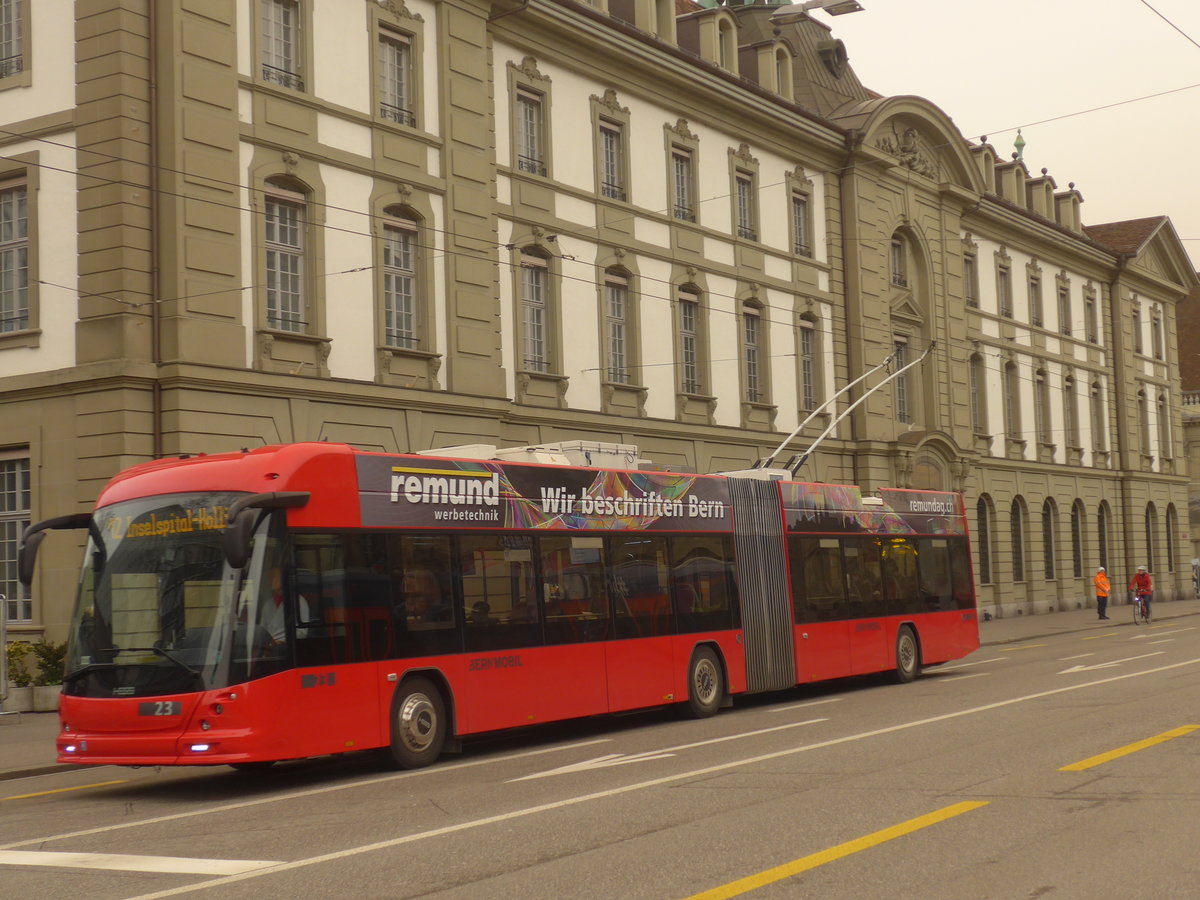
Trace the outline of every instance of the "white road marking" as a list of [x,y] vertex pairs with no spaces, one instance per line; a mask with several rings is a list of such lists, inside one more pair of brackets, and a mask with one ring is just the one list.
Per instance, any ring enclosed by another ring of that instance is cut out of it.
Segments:
[[1162,655],[1163,651],[1156,651],[1151,653],[1141,655],[1092,665],[1088,666],[1080,665],[1069,668],[1062,671],[1056,674],[1061,675],[1112,667],[1125,662],[1141,659],[1156,655]]
[[1069,661],[1077,659],[1090,657],[1096,655],[1093,653],[1086,653],[1084,654],[1080,654],[1063,658],[1059,658],[1058,662],[1059,661]]
[[765,711],[770,713],[783,712],[820,705],[831,703],[841,702],[843,698],[837,697],[778,707],[767,708]]
[[1130,640],[1135,640],[1161,637],[1180,633],[1194,629],[1191,627],[1181,628],[1170,631],[1156,631],[1152,633],[1142,633],[1131,636]]
[[828,721],[825,717],[763,729],[735,734],[631,755],[612,754],[508,780],[506,783],[536,779],[552,775],[571,774],[594,769],[665,758],[673,756],[679,751],[780,731],[796,727]]
[[938,683],[947,683],[979,677],[986,677],[992,674],[987,672],[981,672],[977,673],[971,673],[960,675],[950,676],[952,677],[938,679]]
[[1007,657],[1001,657],[975,661],[948,666],[938,666],[936,671],[943,672],[956,670],[994,662],[1007,662],[1011,659]]
[[1172,637],[1171,639],[1150,641],[1150,645],[1154,645],[1164,643],[1171,643],[1175,641]]
[[5,850],[0,852],[0,865],[41,866],[63,868],[78,868],[180,874],[217,875],[235,875],[280,865],[278,861],[213,859],[203,859],[95,853],[56,852]]
[[469,821],[286,863],[267,871],[223,877],[182,887],[141,895],[129,900],[155,900],[247,880],[263,875],[298,869],[486,826],[650,788],[851,742],[980,713],[1038,699],[1193,665],[1200,664],[1200,657],[1139,672],[1112,676],[1085,683],[1065,686],[958,711],[829,740],[673,774],[658,778]]
[[0,845],[0,851],[72,838],[190,818],[203,815],[214,814],[366,786],[431,775],[444,772],[575,749],[612,741],[611,737],[536,749],[517,753],[462,762],[446,762],[433,769],[411,770],[381,777],[281,794],[201,809],[102,826]]

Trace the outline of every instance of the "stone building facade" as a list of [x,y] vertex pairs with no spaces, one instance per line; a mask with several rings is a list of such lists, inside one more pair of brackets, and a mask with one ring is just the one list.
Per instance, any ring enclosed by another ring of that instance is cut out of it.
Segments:
[[[41,550],[35,597],[22,595],[12,562],[23,522],[86,509],[108,477],[150,457],[318,438],[396,452],[478,442],[509,446],[575,439],[636,444],[657,467],[706,472],[744,468],[782,448],[786,460],[834,426],[798,474],[808,480],[962,491],[973,519],[980,606],[998,617],[1087,604],[1096,564],[1119,576],[1147,562],[1167,594],[1186,587],[1186,501],[1175,309],[1197,278],[1167,218],[1085,227],[1080,192],[959,131],[945,112],[921,97],[881,97],[862,86],[821,14],[771,4],[700,6],[681,0],[37,0],[0,0],[14,22],[0,79],[0,263],[0,458],[3,585],[12,634],[64,636],[80,546],[57,534]],[[913,366],[833,422],[889,372]],[[890,366],[847,391],[842,389],[890,358]]]

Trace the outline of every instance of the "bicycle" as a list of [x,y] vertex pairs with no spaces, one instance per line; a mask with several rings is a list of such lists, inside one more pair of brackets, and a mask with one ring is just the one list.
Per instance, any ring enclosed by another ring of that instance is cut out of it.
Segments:
[[1131,600],[1132,606],[1133,622],[1135,626],[1143,623],[1147,625],[1151,623],[1151,615],[1146,605],[1144,596],[1135,594]]

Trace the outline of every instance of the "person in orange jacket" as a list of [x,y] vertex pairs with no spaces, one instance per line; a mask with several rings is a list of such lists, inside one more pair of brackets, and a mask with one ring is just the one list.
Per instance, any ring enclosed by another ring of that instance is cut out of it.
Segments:
[[1098,616],[1099,619],[1103,620],[1109,618],[1106,614],[1108,599],[1111,586],[1104,567],[1099,567],[1096,574],[1093,579],[1095,588]]

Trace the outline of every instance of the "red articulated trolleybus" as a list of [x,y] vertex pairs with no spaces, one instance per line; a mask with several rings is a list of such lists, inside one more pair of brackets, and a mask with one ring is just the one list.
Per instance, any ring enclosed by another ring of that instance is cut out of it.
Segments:
[[922,667],[962,657],[979,646],[963,501],[954,493],[886,489],[866,497],[855,487],[773,480],[760,474],[700,475],[369,452],[331,443],[300,443],[226,454],[158,460],[123,471],[105,487],[92,513],[60,517],[30,526],[21,541],[21,578],[31,581],[37,547],[49,529],[80,528],[90,533],[69,638],[57,760],[76,764],[266,766],[275,761],[386,747],[399,767],[425,766],[469,735],[537,723],[680,703],[698,717],[711,716],[734,696],[864,673],[892,671],[901,682],[914,679]]

